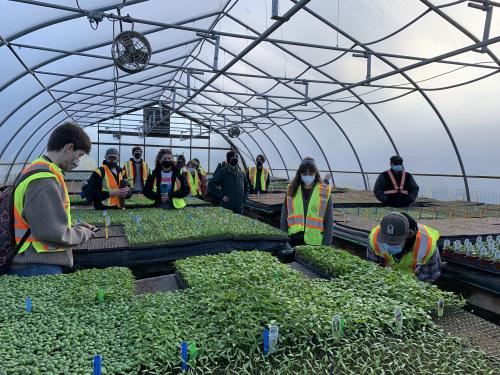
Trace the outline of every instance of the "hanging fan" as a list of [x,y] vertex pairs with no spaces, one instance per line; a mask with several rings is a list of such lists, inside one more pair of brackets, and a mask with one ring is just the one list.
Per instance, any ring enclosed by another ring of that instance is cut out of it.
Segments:
[[240,134],[240,128],[238,126],[234,126],[230,128],[229,127],[228,133],[229,137],[234,138],[238,137]]
[[146,67],[150,60],[151,56],[151,45],[145,36],[138,32],[134,31],[124,31],[117,35],[113,41],[112,48],[112,57],[116,66],[123,71],[130,73],[136,73],[141,71]]

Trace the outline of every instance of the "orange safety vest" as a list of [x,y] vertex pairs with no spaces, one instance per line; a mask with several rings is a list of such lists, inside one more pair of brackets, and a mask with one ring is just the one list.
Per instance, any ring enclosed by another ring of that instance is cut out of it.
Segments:
[[[14,231],[16,244],[19,243],[29,228],[29,225],[22,216],[22,212],[24,207],[24,198],[29,184],[34,180],[41,178],[55,178],[63,190],[65,198],[63,204],[67,214],[68,219],[67,226],[71,229],[71,220],[70,201],[67,189],[61,169],[55,164],[50,162],[44,158],[40,157],[32,162],[31,164],[22,170],[20,177],[36,170],[41,171],[28,177],[19,184],[16,189],[14,195],[14,205],[13,209],[14,217]],[[30,235],[19,251],[20,254],[27,250],[31,244],[37,252],[58,251],[62,251],[66,248],[58,248],[39,241],[31,235]]]
[[[122,170],[118,175],[118,183],[113,174],[107,165],[103,164],[101,167],[105,173],[103,177],[100,168],[96,169],[96,173],[102,178],[102,191],[109,193],[111,190],[115,190],[119,189],[120,184],[122,180],[123,174]],[[119,196],[110,196],[109,198],[102,201],[103,205],[110,207],[116,206],[117,207],[122,208],[122,201]]]
[[388,195],[393,194],[397,194],[399,193],[407,195],[409,191],[405,190],[404,191],[404,186],[406,178],[406,171],[403,171],[402,176],[399,187],[398,186],[395,179],[394,175],[391,170],[390,168],[389,170],[387,170],[389,177],[393,185],[393,189],[384,191],[384,194]]

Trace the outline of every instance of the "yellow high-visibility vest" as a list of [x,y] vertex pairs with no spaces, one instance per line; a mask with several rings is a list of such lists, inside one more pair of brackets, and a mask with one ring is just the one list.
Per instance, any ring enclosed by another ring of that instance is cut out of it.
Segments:
[[[20,178],[24,175],[36,170],[41,171],[28,177],[18,185],[14,193],[14,228],[16,245],[18,244],[29,228],[29,225],[22,216],[22,212],[24,207],[25,194],[30,183],[36,179],[45,178],[55,178],[63,190],[65,197],[63,204],[68,218],[67,225],[71,229],[71,219],[70,202],[67,188],[65,183],[63,174],[60,167],[42,157],[40,157],[32,162],[31,164],[22,170]],[[19,254],[27,250],[31,244],[37,252],[58,251],[62,251],[66,248],[58,248],[48,244],[39,241],[31,234],[19,250]]]
[[331,193],[331,188],[325,184],[317,183],[314,187],[308,206],[307,215],[304,215],[304,208],[301,188],[298,189],[294,197],[291,197],[287,194],[286,200],[288,216],[287,215],[288,229],[288,234],[292,235],[300,232],[304,232],[304,240],[306,244],[318,246],[322,244],[324,228],[324,216]]
[[434,254],[437,248],[437,241],[439,240],[440,234],[438,231],[425,225],[418,224],[418,230],[412,251],[404,255],[399,262],[396,262],[392,255],[382,249],[378,240],[378,236],[380,232],[380,225],[372,229],[369,238],[369,243],[370,247],[376,255],[384,258],[385,262],[385,266],[400,270],[404,272],[414,274],[418,266],[427,264]]
[[[257,171],[258,171],[257,167],[250,167],[249,170],[249,175],[250,183],[253,189],[256,189],[257,183]],[[263,191],[267,190],[267,181],[269,174],[269,170],[265,168],[262,168],[261,178],[261,182],[260,187],[261,185],[261,190]]]

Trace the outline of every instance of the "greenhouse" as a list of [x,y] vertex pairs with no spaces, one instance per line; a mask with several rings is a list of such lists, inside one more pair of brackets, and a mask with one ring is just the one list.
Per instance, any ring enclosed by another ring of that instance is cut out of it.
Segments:
[[0,374],[143,374],[500,374],[500,164],[499,129],[500,109],[500,1],[477,0],[0,0],[0,347]]

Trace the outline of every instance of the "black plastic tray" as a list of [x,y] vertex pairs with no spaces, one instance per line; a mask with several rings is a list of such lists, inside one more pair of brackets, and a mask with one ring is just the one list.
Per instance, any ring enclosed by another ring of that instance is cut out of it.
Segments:
[[75,268],[79,269],[90,268],[102,268],[116,266],[130,267],[134,266],[152,264],[160,262],[167,262],[194,256],[207,255],[228,252],[235,250],[242,250],[246,251],[257,250],[275,252],[291,249],[287,238],[279,237],[239,238],[229,237],[194,241],[186,241],[160,245],[145,246],[137,247],[124,247],[93,249],[89,248],[85,249],[74,249],[73,251]]

